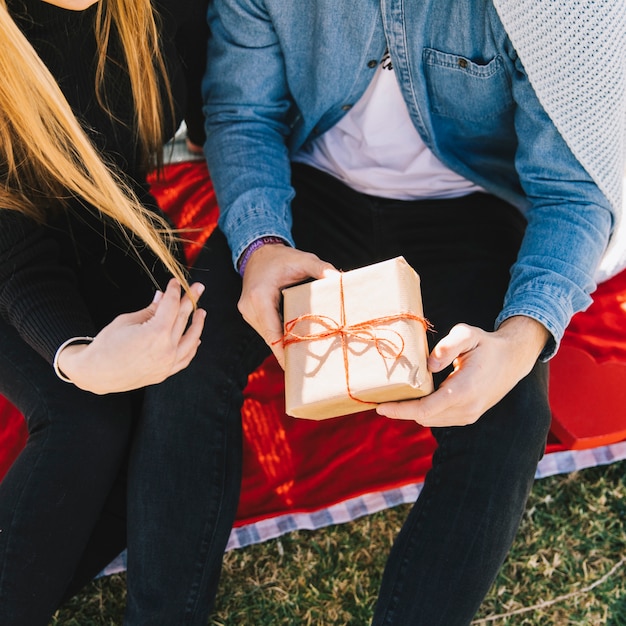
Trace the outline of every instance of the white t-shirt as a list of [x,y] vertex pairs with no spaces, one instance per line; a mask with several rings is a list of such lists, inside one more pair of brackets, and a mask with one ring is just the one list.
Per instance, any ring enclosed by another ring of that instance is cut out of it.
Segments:
[[350,111],[333,127],[298,152],[293,160],[311,165],[336,177],[355,190],[372,196],[406,200],[428,198],[450,198],[463,196],[482,189],[443,165],[423,142],[411,120],[388,55],[386,54],[366,92]]

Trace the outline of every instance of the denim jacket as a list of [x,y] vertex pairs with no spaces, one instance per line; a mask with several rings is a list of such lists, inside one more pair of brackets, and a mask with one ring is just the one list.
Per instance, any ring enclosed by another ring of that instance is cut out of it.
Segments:
[[221,210],[220,226],[229,240],[235,262],[253,239],[274,234],[293,244],[290,232],[291,216],[290,158],[304,143],[331,128],[364,93],[387,47],[413,123],[428,147],[449,168],[517,207],[529,221],[496,328],[505,318],[522,314],[540,321],[554,337],[541,358],[552,357],[573,314],[588,307],[595,284],[593,275],[607,245],[614,220],[610,204],[573,155],[541,105],[490,0],[281,0],[213,0],[209,12],[210,36],[208,70],[203,84],[207,137],[205,151]]

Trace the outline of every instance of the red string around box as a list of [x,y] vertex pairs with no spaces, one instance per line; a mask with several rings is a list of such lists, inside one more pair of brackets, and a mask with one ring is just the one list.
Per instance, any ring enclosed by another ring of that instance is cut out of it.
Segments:
[[[387,337],[378,336],[376,327],[402,320],[409,320],[418,321],[426,331],[430,329],[431,325],[425,318],[406,312],[398,314],[383,316],[352,324],[346,324],[345,299],[343,280],[343,272],[339,272],[339,279],[340,319],[339,323],[331,317],[315,314],[304,314],[284,323],[284,335],[282,341],[285,348],[290,345],[303,342],[316,341],[339,336],[341,343],[346,389],[348,397],[357,402],[371,406],[377,404],[360,399],[353,394],[350,383],[348,342],[351,338],[374,346],[382,359],[398,360],[404,352],[405,344],[403,336],[394,329],[385,329],[397,337],[399,345]],[[319,324],[324,330],[302,334],[296,332],[296,327],[303,322],[311,322]]]

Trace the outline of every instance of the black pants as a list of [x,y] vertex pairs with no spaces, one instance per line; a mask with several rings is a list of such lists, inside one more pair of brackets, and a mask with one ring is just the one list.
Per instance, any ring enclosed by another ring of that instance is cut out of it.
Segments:
[[[389,556],[373,624],[451,626],[469,623],[493,581],[509,549],[519,525],[538,462],[543,453],[550,422],[547,392],[547,367],[538,363],[530,375],[472,426],[433,429],[438,447],[421,493]],[[298,248],[313,252],[344,271],[402,254],[420,275],[425,314],[437,330],[432,339],[442,338],[456,322],[465,322],[490,331],[502,305],[509,278],[509,268],[515,259],[526,224],[516,209],[491,196],[479,193],[459,199],[412,202],[378,199],[354,192],[335,179],[306,166],[294,166],[293,234]],[[218,344],[228,347],[228,355],[216,351],[213,366],[206,371],[206,384],[214,386],[214,397],[226,396],[240,401],[246,378],[240,354],[248,353],[247,365],[259,364],[269,351],[262,341],[250,339],[248,327],[236,312],[236,278],[228,270],[231,256],[223,236],[218,230],[210,239],[198,262],[199,278],[219,285],[206,323],[219,331]]]
[[[241,466],[241,398],[229,392],[245,384],[246,374],[233,378],[233,371],[246,372],[256,365],[245,360],[252,352],[244,348],[237,356],[223,340],[215,313],[216,302],[233,302],[240,291],[240,278],[228,262],[218,276],[231,284],[229,292],[203,274],[208,286],[201,300],[216,325],[207,324],[197,355],[190,366],[164,382],[136,392],[97,396],[57,379],[51,366],[22,340],[15,330],[0,319],[0,391],[20,409],[27,421],[29,436],[26,446],[0,484],[0,624],[8,626],[45,626],[60,603],[92,578],[127,546],[128,552],[126,625],[205,626],[216,591],[224,552],[237,509]],[[98,274],[99,258],[95,251],[93,267],[73,268],[83,289],[80,293],[95,317],[104,323],[119,313],[149,305],[155,287],[133,260],[119,259],[113,282]],[[247,335],[253,342],[257,335],[247,328]],[[218,371],[212,377],[208,371],[218,363]],[[237,315],[228,307],[227,318]],[[233,364],[227,367],[226,351]]]

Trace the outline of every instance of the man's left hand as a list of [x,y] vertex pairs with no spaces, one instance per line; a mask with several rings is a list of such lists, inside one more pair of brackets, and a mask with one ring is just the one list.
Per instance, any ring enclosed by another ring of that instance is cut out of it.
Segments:
[[414,400],[382,403],[376,408],[377,414],[396,419],[413,420],[424,426],[433,427],[460,426],[474,423],[489,409],[502,399],[518,382],[530,372],[549,337],[549,333],[545,327],[534,319],[522,315],[507,319],[496,332],[487,332],[475,327],[459,323],[435,346],[428,359],[428,369],[435,374],[452,364],[454,369],[433,394]]

